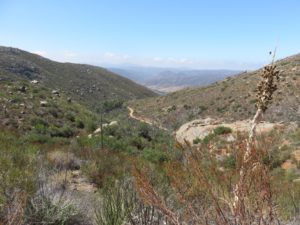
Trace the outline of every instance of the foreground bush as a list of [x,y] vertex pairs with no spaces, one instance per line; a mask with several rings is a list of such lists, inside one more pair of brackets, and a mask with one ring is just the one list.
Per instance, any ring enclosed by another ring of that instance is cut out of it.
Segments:
[[22,221],[24,205],[26,204],[27,198],[31,196],[35,191],[36,177],[36,160],[38,149],[31,145],[25,144],[16,136],[12,133],[0,131],[0,205],[0,224],[1,220],[5,224],[13,224]]
[[135,196],[133,191],[132,193],[132,188],[128,182],[123,182],[119,183],[118,182],[109,186],[108,186],[103,189],[103,200],[101,205],[96,205],[95,212],[97,225],[122,225],[129,217],[134,206],[134,200]]
[[[214,154],[215,147],[213,143],[207,146],[193,147],[187,141],[185,146],[179,143],[177,145],[182,151],[184,158],[183,162],[174,162],[167,165],[168,176],[174,194],[173,201],[176,204],[170,204],[157,190],[147,175],[147,171],[137,167],[134,172],[136,180],[136,187],[141,198],[161,211],[168,219],[171,225],[194,224],[233,225],[267,225],[280,224],[278,212],[274,198],[275,193],[281,194],[273,189],[272,177],[270,171],[270,163],[264,160],[268,155],[268,145],[257,145],[256,136],[256,127],[267,109],[277,88],[275,81],[279,79],[279,72],[273,63],[265,67],[262,73],[262,79],[259,84],[257,90],[257,111],[251,122],[251,128],[247,139],[234,145],[235,160],[231,159],[228,164],[226,170],[221,166]],[[299,211],[298,202],[295,202],[296,191],[291,192],[290,204],[295,205],[292,207],[295,216]],[[217,127],[214,131],[213,135],[218,135],[230,133],[230,129],[223,127]],[[179,209],[174,206],[180,205]]]
[[136,225],[153,225],[168,224],[167,218],[158,211],[154,207],[144,203],[141,199],[139,199],[134,189],[131,178],[127,177],[123,179],[115,181],[115,182],[108,185],[103,189],[101,193],[101,197],[102,201],[95,205],[95,211],[96,221],[97,225],[121,225],[125,224]]
[[60,225],[66,225],[75,218],[78,214],[78,212],[71,202],[60,199],[53,199],[49,196],[38,195],[31,199],[27,207],[26,212],[26,224],[35,225],[43,224]]

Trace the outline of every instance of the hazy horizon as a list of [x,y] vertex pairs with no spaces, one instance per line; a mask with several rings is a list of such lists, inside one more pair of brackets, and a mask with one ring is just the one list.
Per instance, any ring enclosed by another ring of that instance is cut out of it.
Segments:
[[235,1],[211,1],[207,2],[191,0],[185,1],[172,1],[146,0],[142,1],[132,0],[124,2],[119,0],[105,1],[95,1],[91,0],[82,2],[53,0],[49,2],[33,0],[26,1],[16,0],[5,0],[0,2],[0,22],[1,28],[0,45],[15,47],[38,54],[56,61],[65,62],[84,63],[107,67],[118,67],[122,65],[131,65],[149,67],[203,69],[254,70],[271,61],[268,53],[277,47],[277,59],[283,58],[300,52],[299,30],[295,29],[298,25],[299,17],[297,10],[300,6],[300,2],[294,1],[276,2],[268,0],[263,2],[257,0],[245,2]]

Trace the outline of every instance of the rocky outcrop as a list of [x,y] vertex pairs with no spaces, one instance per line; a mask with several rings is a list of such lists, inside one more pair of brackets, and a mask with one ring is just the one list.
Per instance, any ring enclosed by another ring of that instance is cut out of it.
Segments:
[[[227,127],[231,128],[234,134],[238,132],[248,132],[250,128],[250,121],[246,120],[242,121],[238,121],[231,123],[221,123],[219,120],[210,118],[206,118],[204,119],[200,119],[189,122],[181,126],[176,132],[176,139],[183,144],[185,139],[191,143],[197,138],[202,139],[206,137],[208,135],[216,128],[220,126]],[[278,123],[274,123],[262,122],[257,127],[257,132],[259,133],[268,132],[275,128],[276,126],[280,126],[282,125]]]

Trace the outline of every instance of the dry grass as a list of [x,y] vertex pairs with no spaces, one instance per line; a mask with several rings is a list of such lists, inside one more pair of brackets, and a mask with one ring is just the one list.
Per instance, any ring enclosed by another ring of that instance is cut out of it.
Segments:
[[47,159],[52,166],[56,169],[61,169],[59,170],[65,169],[69,169],[73,170],[76,169],[80,169],[80,165],[78,160],[73,153],[69,152],[65,152],[60,150],[56,150],[49,152],[47,155]]

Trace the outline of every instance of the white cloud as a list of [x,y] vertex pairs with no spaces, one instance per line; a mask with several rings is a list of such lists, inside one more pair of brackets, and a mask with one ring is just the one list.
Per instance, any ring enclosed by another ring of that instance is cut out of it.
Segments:
[[262,66],[264,62],[246,62],[235,60],[211,59],[202,59],[182,57],[162,57],[158,56],[152,57],[145,57],[131,56],[123,54],[115,53],[111,52],[107,52],[97,57],[90,61],[99,65],[109,66],[113,65],[128,64],[144,66],[167,67],[187,68],[196,69],[226,69],[249,70],[256,69]]
[[73,52],[68,51],[64,52],[64,57],[69,58],[73,58],[78,56],[78,54],[74,52]]
[[132,65],[146,66],[165,67],[189,68],[192,69],[228,69],[247,70],[251,70],[259,68],[265,63],[263,62],[258,62],[238,60],[234,60],[206,58],[173,57],[164,57],[158,56],[148,57],[134,56],[122,53],[117,53],[108,51],[103,53],[96,54],[78,53],[71,51],[65,51],[53,53],[39,50],[33,52],[42,56],[46,56],[52,59],[62,62],[84,63],[103,66],[110,66],[115,65],[115,66],[127,64]]

